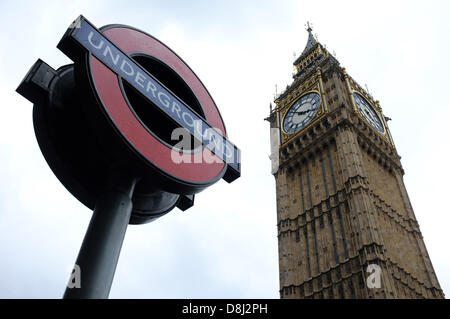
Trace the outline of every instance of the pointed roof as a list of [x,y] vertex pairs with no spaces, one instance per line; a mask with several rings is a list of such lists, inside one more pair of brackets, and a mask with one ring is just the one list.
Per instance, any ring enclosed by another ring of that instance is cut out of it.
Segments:
[[307,24],[308,38],[307,43],[305,48],[301,54],[296,60],[293,64],[297,64],[309,51],[309,50],[317,44],[319,43],[315,38],[312,33],[312,28],[309,22],[307,22]]
[[302,54],[303,55],[305,53],[316,44],[318,43],[316,39],[314,37],[312,33],[312,29],[308,21],[308,26],[307,30],[309,34],[308,36],[308,40],[305,48]]

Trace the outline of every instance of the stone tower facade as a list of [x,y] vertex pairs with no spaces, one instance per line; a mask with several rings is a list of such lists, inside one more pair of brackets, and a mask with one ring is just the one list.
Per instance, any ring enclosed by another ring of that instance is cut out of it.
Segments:
[[276,181],[280,293],[280,298],[444,298],[443,294],[429,257],[403,181],[404,172],[391,135],[379,103],[354,80],[339,63],[314,37],[309,26],[307,46],[294,63],[295,73],[293,83],[275,99],[275,107],[271,108],[268,119],[271,129],[272,159],[272,172]]

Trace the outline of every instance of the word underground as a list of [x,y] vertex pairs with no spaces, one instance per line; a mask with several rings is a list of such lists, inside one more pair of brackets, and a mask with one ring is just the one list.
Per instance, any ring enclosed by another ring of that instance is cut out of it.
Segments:
[[83,20],[76,25],[75,32],[72,36],[84,47],[118,75],[124,79],[180,125],[186,129],[197,138],[217,156],[222,160],[234,168],[239,171],[239,150],[214,128],[210,124],[206,122],[181,100],[170,92],[156,79],[104,36],[94,27],[85,20]]

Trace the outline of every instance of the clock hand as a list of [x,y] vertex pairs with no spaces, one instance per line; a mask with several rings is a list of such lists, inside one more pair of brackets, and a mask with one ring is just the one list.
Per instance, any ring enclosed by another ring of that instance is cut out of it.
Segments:
[[373,126],[378,127],[380,127],[379,121],[378,119],[373,113],[366,109],[365,111],[369,118],[368,117],[369,122],[371,122]]
[[376,119],[373,113],[366,109],[366,114],[370,117],[372,121],[376,122]]
[[298,114],[302,115],[306,114],[311,111],[313,110],[311,109],[310,109],[303,111],[293,112],[294,114]]

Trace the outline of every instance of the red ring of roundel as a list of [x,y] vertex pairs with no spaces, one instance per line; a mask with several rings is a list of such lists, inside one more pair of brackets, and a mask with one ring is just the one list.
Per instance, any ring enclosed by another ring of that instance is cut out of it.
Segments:
[[[216,178],[222,171],[225,164],[222,160],[212,163],[174,163],[171,157],[171,148],[162,143],[149,132],[134,115],[127,103],[121,91],[117,75],[91,54],[90,62],[92,78],[96,86],[99,97],[113,122],[122,134],[131,144],[136,149],[148,160],[174,177],[186,181],[198,183],[206,182]],[[208,122],[226,134],[225,127],[217,107],[205,87],[189,67],[170,49],[156,39],[144,33],[137,30],[121,26],[107,29],[102,33],[126,53],[138,51],[146,53],[164,62],[177,72],[189,86],[199,101]],[[213,154],[205,148],[206,152]]]

